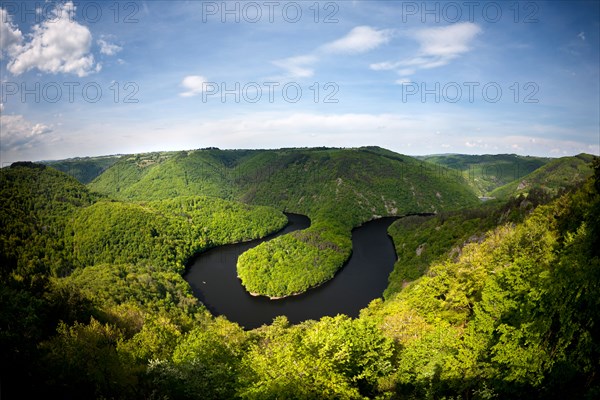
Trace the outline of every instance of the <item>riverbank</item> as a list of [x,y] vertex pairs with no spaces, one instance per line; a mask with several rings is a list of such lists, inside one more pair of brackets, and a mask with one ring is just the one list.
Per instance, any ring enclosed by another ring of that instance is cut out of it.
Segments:
[[[387,228],[395,218],[385,218],[368,222],[352,231],[352,245],[354,250],[345,266],[339,270],[334,278],[304,293],[279,299],[270,299],[264,296],[253,296],[245,290],[237,276],[236,263],[240,254],[255,246],[259,245],[262,241],[219,247],[199,255],[184,277],[192,288],[194,294],[208,309],[214,315],[223,315],[247,329],[252,329],[271,322],[276,316],[285,315],[291,323],[296,323],[309,319],[318,319],[325,315],[332,316],[343,314],[354,317],[375,298],[380,298],[388,283],[388,277],[393,269],[396,255],[391,238],[387,235]],[[305,229],[300,225],[294,226]]]

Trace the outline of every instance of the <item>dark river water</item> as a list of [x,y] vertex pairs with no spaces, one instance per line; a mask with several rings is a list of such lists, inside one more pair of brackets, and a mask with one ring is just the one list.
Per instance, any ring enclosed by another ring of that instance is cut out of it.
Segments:
[[388,283],[388,276],[393,269],[396,256],[391,238],[387,234],[387,228],[396,218],[384,218],[368,222],[352,232],[353,253],[346,265],[338,272],[334,278],[321,286],[310,290],[300,295],[278,300],[271,300],[265,297],[253,297],[246,292],[237,276],[236,265],[238,256],[245,251],[277,236],[310,226],[310,221],[307,217],[296,214],[287,214],[290,223],[283,230],[266,238],[249,242],[216,247],[198,255],[190,264],[184,277],[190,284],[194,293],[214,315],[223,315],[247,329],[252,329],[271,322],[277,315],[285,315],[291,323],[296,323],[309,319],[318,319],[323,316],[334,316],[340,313],[356,317],[361,309],[367,306],[370,301],[381,296]]

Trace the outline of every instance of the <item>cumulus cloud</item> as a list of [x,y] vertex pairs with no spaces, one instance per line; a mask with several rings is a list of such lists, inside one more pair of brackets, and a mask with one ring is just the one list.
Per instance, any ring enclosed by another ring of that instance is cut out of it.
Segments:
[[370,68],[374,70],[396,70],[402,76],[413,75],[418,69],[427,69],[440,67],[446,65],[460,56],[468,52],[472,49],[471,44],[475,37],[482,32],[481,28],[476,24],[467,22],[441,27],[422,29],[407,34],[418,42],[420,46],[418,53],[413,57],[397,61],[387,61],[371,64]]
[[22,115],[0,115],[0,130],[2,133],[2,152],[11,151],[25,148],[29,148],[35,145],[44,136],[52,132],[51,127],[40,123],[33,123],[24,118]]
[[392,35],[392,31],[387,29],[383,30],[378,30],[368,26],[359,26],[352,29],[348,34],[341,38],[332,42],[325,44],[321,49],[326,52],[353,54],[363,53],[372,50],[389,41]]
[[75,7],[71,1],[63,4],[58,3],[52,13],[52,17],[33,27],[30,41],[19,47],[8,65],[8,70],[13,74],[18,75],[35,68],[43,72],[54,73],[64,73],[75,74],[80,77],[86,76],[92,72],[100,70],[100,65],[95,63],[94,57],[90,52],[92,41],[92,34],[88,28],[76,22],[74,18]]
[[181,85],[187,91],[180,93],[180,96],[185,97],[190,97],[195,96],[202,93],[204,88],[204,84],[208,81],[205,77],[198,75],[191,75],[187,76],[182,80]]
[[10,54],[14,53],[23,40],[23,36],[21,32],[15,24],[13,24],[11,15],[4,9],[0,7],[0,59],[5,52]]
[[123,49],[122,47],[112,43],[110,43],[103,39],[98,39],[97,43],[100,47],[100,52],[103,54],[110,56],[114,55],[121,51]]

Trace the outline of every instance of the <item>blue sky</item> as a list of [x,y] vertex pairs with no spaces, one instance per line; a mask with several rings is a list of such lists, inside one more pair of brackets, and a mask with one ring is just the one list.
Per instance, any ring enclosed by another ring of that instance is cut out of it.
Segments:
[[0,2],[0,95],[0,156],[2,165],[19,160],[38,160],[123,153],[204,148],[261,148],[376,145],[409,155],[444,153],[512,153],[555,157],[583,152],[598,154],[600,150],[599,52],[600,2],[553,1],[549,2],[428,2],[423,1],[328,1],[158,1]]

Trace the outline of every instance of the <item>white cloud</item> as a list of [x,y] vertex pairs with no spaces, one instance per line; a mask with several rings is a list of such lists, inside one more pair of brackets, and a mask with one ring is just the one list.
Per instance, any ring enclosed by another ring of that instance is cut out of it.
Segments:
[[370,65],[371,69],[376,71],[385,70],[391,70],[396,68],[398,63],[394,63],[387,61],[384,62],[374,63]]
[[415,69],[407,68],[403,69],[402,69],[398,71],[397,71],[400,76],[407,76],[412,75],[416,72]]
[[32,69],[36,68],[42,72],[75,74],[80,77],[85,76],[92,72],[100,70],[100,64],[95,64],[94,57],[90,52],[92,41],[92,34],[88,28],[76,22],[74,18],[75,7],[71,1],[63,4],[58,3],[53,11],[53,15],[40,24],[34,26],[30,41],[19,48],[8,65],[8,70],[13,74],[18,75]]
[[1,149],[3,153],[24,148],[32,147],[45,135],[49,134],[52,130],[49,126],[39,123],[33,123],[27,120],[21,115],[0,115],[0,123],[1,141],[2,145]]
[[21,43],[23,39],[22,33],[21,32],[16,25],[13,24],[11,15],[4,9],[0,7],[0,59],[2,58],[2,54],[5,52],[12,54]]
[[311,53],[304,55],[295,56],[273,61],[272,63],[286,71],[286,78],[309,78],[313,76],[315,72],[314,66],[321,58],[326,57],[331,54],[360,54],[372,50],[389,41],[394,31],[387,29],[379,30],[366,26],[359,26],[354,28],[347,34],[341,38],[318,47]]
[[388,61],[370,64],[371,70],[396,70],[400,75],[405,76],[414,74],[419,69],[427,69],[440,67],[446,65],[457,57],[470,51],[473,39],[482,32],[481,28],[476,24],[468,22],[449,25],[444,27],[421,29],[408,34],[420,44],[419,52],[414,57],[394,62]]
[[355,54],[366,52],[372,50],[389,41],[392,35],[392,30],[377,30],[367,26],[359,26],[354,28],[346,35],[339,39],[322,46],[322,50],[326,52]]
[[110,56],[114,55],[121,51],[123,49],[122,47],[115,44],[110,43],[103,39],[98,39],[97,43],[100,47],[100,52],[103,54]]
[[586,39],[585,33],[583,31],[581,32],[577,35],[582,41],[583,41],[587,40]]
[[195,96],[203,92],[204,84],[208,81],[205,77],[198,75],[191,75],[186,77],[181,81],[181,86],[187,90],[184,92],[180,93],[180,96],[185,97],[190,97]]
[[469,43],[481,30],[477,24],[465,22],[444,27],[424,29],[416,32],[415,37],[420,43],[421,47],[421,52],[424,56],[455,57],[470,50]]
[[318,60],[316,56],[310,55],[304,55],[300,56],[290,57],[285,59],[273,61],[273,64],[287,71],[287,76],[293,78],[308,78],[314,76],[314,69],[312,68],[312,64],[316,63]]

